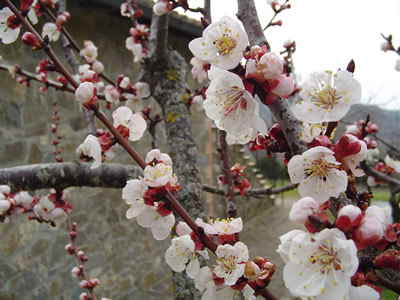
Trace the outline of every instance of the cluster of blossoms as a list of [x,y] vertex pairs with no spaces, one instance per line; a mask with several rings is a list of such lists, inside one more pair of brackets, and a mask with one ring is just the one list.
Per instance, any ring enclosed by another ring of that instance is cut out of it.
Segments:
[[379,126],[375,123],[373,123],[369,121],[367,122],[363,120],[361,120],[356,124],[354,124],[346,127],[346,133],[350,133],[354,135],[361,140],[363,140],[366,144],[368,149],[376,149],[379,145],[379,144],[374,138],[372,135],[377,133],[379,130]]
[[[91,166],[91,169],[98,168],[103,160],[108,161],[113,159],[118,148],[115,140],[110,133],[103,130],[97,130],[96,137],[90,134],[88,135],[83,143],[79,145],[76,151],[81,160],[85,161],[94,160]],[[146,122],[141,113],[133,113],[131,109],[125,106],[121,106],[113,112],[114,126],[121,134],[124,138],[130,141],[138,141],[143,135],[147,127]]]
[[142,178],[129,180],[123,190],[122,197],[130,207],[125,214],[128,219],[136,218],[139,225],[145,228],[150,228],[154,238],[157,240],[163,240],[168,237],[175,222],[175,218],[168,204],[164,201],[167,194],[169,193],[176,195],[180,188],[177,178],[172,169],[172,159],[166,154],[157,149],[154,149],[147,154],[145,161],[147,165],[144,170],[144,177]]
[[56,220],[64,219],[73,207],[67,202],[68,193],[64,191],[58,196],[55,190],[51,190],[50,194],[40,197],[37,196],[33,197],[24,191],[12,193],[10,187],[6,185],[0,185],[0,217],[3,221],[7,216],[16,215],[14,216],[30,213],[34,214],[29,215],[29,219],[34,219],[40,222],[49,222],[53,224]]
[[203,295],[201,299],[232,299],[235,294],[242,292],[246,299],[255,299],[255,293],[269,284],[271,278],[275,271],[275,265],[266,259],[258,256],[251,261],[249,261],[248,247],[242,242],[236,241],[235,234],[237,234],[243,229],[242,218],[233,218],[228,220],[212,220],[208,223],[204,223],[201,219],[196,219],[196,224],[204,229],[204,233],[211,238],[216,239],[220,244],[217,248],[215,253],[217,257],[216,263],[212,268],[205,266],[201,268],[198,259],[199,255],[208,260],[208,254],[201,241],[185,222],[179,222],[176,228],[176,232],[178,236],[172,239],[171,246],[166,250],[165,258],[168,265],[176,272],[180,272],[186,270],[187,275],[194,280],[195,285]]
[[112,103],[118,105],[120,100],[122,97],[126,100],[125,105],[129,107],[135,111],[139,111],[143,109],[143,98],[146,98],[150,96],[150,88],[148,84],[144,82],[138,82],[134,84],[131,81],[128,77],[121,74],[118,76],[117,81],[115,85],[107,85],[104,90],[104,94],[107,102],[111,104]]
[[[374,169],[379,172],[387,175],[391,175],[395,173],[400,173],[400,161],[392,159],[389,155],[387,155],[384,160],[384,162],[379,162],[375,165]],[[369,176],[367,180],[368,185],[371,186],[375,186],[379,184],[385,184],[387,183],[383,181],[376,178],[372,176]]]
[[[248,38],[246,33],[238,22],[226,16],[219,21],[213,23],[204,30],[202,37],[195,39],[189,43],[189,48],[195,56],[190,62],[193,66],[192,73],[198,81],[204,81],[207,74],[210,83],[205,94],[203,105],[207,116],[214,121],[217,127],[227,132],[227,140],[229,144],[239,143],[244,144],[256,138],[258,133],[267,134],[267,127],[259,115],[259,104],[253,97],[256,93],[260,96],[263,103],[268,104],[279,97],[286,98],[293,92],[294,86],[293,79],[283,74],[283,63],[276,53],[268,53],[265,46],[261,47],[257,46],[253,47],[247,52],[243,54],[248,44]],[[244,57],[246,63],[243,67],[240,63]],[[235,73],[227,71],[233,69]]]
[[[377,267],[399,269],[399,251],[390,247],[398,242],[398,224],[391,224],[391,210],[387,207],[382,208],[375,205],[360,208],[354,205],[345,205],[339,210],[336,221],[332,224],[325,210],[329,208],[329,202],[322,203],[310,197],[304,197],[294,204],[289,215],[291,221],[305,225],[309,233],[299,230],[294,230],[280,237],[281,242],[278,251],[286,264],[284,270],[284,279],[286,286],[293,295],[307,299],[307,297],[317,297],[314,299],[328,299],[333,292],[339,299],[379,299],[381,290],[375,285],[376,281],[373,270],[357,271],[359,264],[356,252],[372,246],[385,251],[375,258],[374,263]],[[360,276],[371,278],[367,280],[359,280]],[[366,271],[370,272],[365,276]]]
[[[134,62],[140,62],[148,53],[149,29],[147,25],[137,23],[135,26],[130,28],[130,36],[126,39],[125,44],[127,49],[131,51],[134,57]],[[143,10],[132,8],[133,12],[129,9],[128,3],[123,3],[121,6],[121,15],[124,16],[133,18],[136,20],[143,14]]]
[[364,175],[363,171],[356,166],[366,158],[367,154],[367,149],[365,143],[359,140],[354,136],[350,134],[344,134],[339,139],[334,146],[326,136],[319,136],[313,140],[313,146],[302,154],[292,157],[288,163],[288,172],[292,183],[299,183],[298,192],[303,197],[309,196],[317,199],[321,203],[325,202],[331,197],[338,197],[340,193],[346,191],[348,183],[348,176],[355,177],[359,177]]
[[[239,191],[241,195],[244,195],[251,187],[251,185],[247,178],[240,178],[245,176],[244,172],[243,171],[245,167],[237,163],[231,168],[230,173],[232,178],[232,182],[233,190],[235,191]],[[221,175],[218,177],[218,181],[220,185],[224,185],[224,177],[225,176]]]

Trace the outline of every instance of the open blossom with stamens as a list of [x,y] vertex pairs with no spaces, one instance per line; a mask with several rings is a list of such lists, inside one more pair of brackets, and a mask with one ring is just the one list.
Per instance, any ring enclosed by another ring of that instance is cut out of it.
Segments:
[[[192,278],[199,272],[200,268],[200,264],[197,258],[197,253],[207,259],[208,259],[208,251],[195,251],[195,244],[189,234],[181,236],[172,239],[171,245],[167,250],[165,254],[165,258],[167,263],[171,268],[174,272],[180,272],[186,269],[186,272],[189,277]],[[189,263],[186,265],[187,261]]]
[[4,7],[4,8],[0,10],[0,38],[4,44],[9,44],[14,42],[18,37],[20,30],[21,25],[18,21],[18,19],[11,10],[10,8],[6,7]]
[[248,134],[249,128],[253,128],[265,134],[267,130],[265,123],[260,117],[258,104],[249,92],[246,90],[242,81],[238,75],[212,67],[208,74],[211,81],[206,93],[206,99],[203,104],[207,117],[217,122],[217,126],[221,126],[226,132],[236,136],[240,136],[244,134]]
[[246,245],[241,242],[237,242],[233,246],[228,244],[224,245],[219,245],[216,251],[217,259],[217,266],[213,270],[214,274],[218,277],[224,280],[225,285],[233,285],[244,273],[245,264],[249,258],[248,249]]
[[77,147],[76,152],[79,156],[84,156],[93,158],[94,160],[90,168],[92,169],[96,169],[97,168],[101,165],[102,159],[101,155],[102,151],[98,138],[90,134],[86,137],[86,138],[84,142]]
[[177,178],[175,174],[173,174],[173,171],[171,165],[167,165],[163,163],[158,163],[154,165],[147,165],[143,172],[144,176],[144,180],[147,185],[151,187],[156,187],[163,186],[169,183],[173,186],[177,183]]
[[133,114],[131,109],[125,106],[117,108],[113,113],[114,125],[120,132],[123,136],[131,141],[136,141],[140,139],[143,135],[147,127],[146,121],[143,118],[141,114],[137,113]]
[[221,288],[217,287],[213,279],[213,272],[209,267],[205,266],[200,269],[197,273],[194,278],[194,282],[196,287],[202,294],[202,300],[233,300],[233,291],[230,287],[222,286]]
[[297,155],[292,157],[288,164],[288,172],[292,183],[299,183],[298,191],[302,197],[311,196],[320,203],[327,201],[331,197],[337,197],[340,193],[346,191],[348,180],[346,172],[338,169],[339,164],[334,157],[334,152],[323,146],[317,146],[306,151],[301,155]]
[[310,80],[305,84],[300,94],[300,95],[303,100],[296,104],[293,109],[294,114],[299,120],[311,123],[319,123],[324,122],[337,121],[344,117],[349,110],[351,105],[357,103],[361,100],[361,87],[358,81],[352,77],[352,73],[344,70],[340,70],[335,74],[331,71],[313,73]]
[[243,57],[243,52],[248,44],[248,38],[246,33],[239,23],[229,17],[223,16],[220,21],[212,23],[204,31],[202,37],[192,40],[189,44],[189,48],[195,56],[204,61],[209,61],[212,65],[222,69],[228,70],[237,66]]
[[[357,270],[358,266],[357,249],[352,240],[347,240],[342,231],[336,229],[325,229],[315,235],[311,235],[307,233],[300,234],[296,233],[291,239],[285,241],[286,245],[278,250],[286,264],[284,268],[284,281],[286,286],[295,297],[317,297],[314,299],[331,299],[332,294],[337,299],[343,299],[350,289],[351,283],[351,278]],[[288,250],[281,253],[282,248]]]

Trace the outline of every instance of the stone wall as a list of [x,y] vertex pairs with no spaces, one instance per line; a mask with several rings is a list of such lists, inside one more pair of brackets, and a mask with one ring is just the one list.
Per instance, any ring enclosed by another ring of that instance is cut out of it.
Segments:
[[[78,224],[79,230],[77,242],[90,258],[86,266],[90,276],[99,278],[101,286],[96,289],[97,295],[114,299],[172,299],[171,273],[162,256],[170,241],[157,242],[152,239],[149,231],[138,226],[134,220],[128,221],[125,217],[126,206],[121,199],[121,190],[107,189],[69,188],[73,210],[70,218]],[[0,168],[37,163],[54,162],[51,127],[51,116],[53,109],[53,99],[58,100],[60,119],[59,134],[63,136],[60,145],[65,162],[76,159],[75,150],[88,134],[81,107],[73,99],[71,94],[55,92],[52,88],[42,94],[38,92],[40,84],[32,81],[30,88],[19,84],[5,72],[0,72]],[[77,280],[71,277],[70,271],[76,264],[75,259],[65,253],[64,247],[69,241],[66,224],[58,224],[56,228],[28,220],[23,216],[10,218],[8,223],[0,225],[0,300],[23,299],[77,299],[82,290]],[[99,48],[99,59],[105,63],[107,74],[114,78],[122,72],[133,80],[140,66],[134,65],[131,53],[124,47],[130,24],[129,19],[119,17],[116,10],[105,7],[82,6],[79,2],[71,5],[68,9],[73,17],[67,26],[80,45],[86,39],[92,40]],[[26,70],[33,72],[40,59],[46,56],[40,51],[33,51],[17,42],[8,46],[0,44],[0,53],[3,57],[3,62],[12,65],[17,63]],[[206,147],[208,140],[207,122],[202,112],[193,112],[194,133],[201,154],[199,158],[202,171],[206,177],[209,162]],[[180,50],[189,61],[190,55],[187,47],[188,37],[180,34],[171,34],[170,39],[171,47]],[[133,146],[144,156],[150,148],[152,138],[147,134]],[[222,197],[208,197],[209,204],[215,203],[216,217],[223,211]],[[120,163],[134,163],[121,149],[113,162]],[[167,153],[164,131],[159,127],[158,146]],[[240,212],[249,213],[248,201],[239,204]],[[215,158],[212,167],[215,174],[219,172],[218,163]],[[61,55],[62,51],[56,43],[53,48]],[[45,194],[49,191],[37,191],[36,194]],[[150,100],[154,108],[156,103]]]

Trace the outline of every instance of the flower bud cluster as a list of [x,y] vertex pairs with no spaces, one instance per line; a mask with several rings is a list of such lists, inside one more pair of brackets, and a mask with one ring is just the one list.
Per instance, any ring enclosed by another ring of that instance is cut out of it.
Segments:
[[131,18],[135,19],[135,20],[139,18],[143,15],[143,11],[140,9],[138,7],[134,0],[129,2],[123,2],[120,7],[120,12],[122,16]]
[[[251,185],[247,178],[240,178],[245,176],[243,171],[245,167],[237,163],[234,163],[236,164],[232,167],[230,171],[232,180],[233,188],[234,191],[239,191],[241,195],[244,195],[251,187]],[[224,177],[225,176],[221,175],[218,177],[218,181],[220,185],[224,185]]]
[[346,133],[349,133],[355,135],[358,139],[363,140],[366,144],[368,149],[376,149],[379,145],[378,141],[372,136],[367,136],[379,132],[379,126],[375,123],[368,121],[367,124],[365,120],[360,120],[357,124],[349,125],[346,129]]
[[177,177],[172,170],[172,161],[168,154],[162,153],[159,149],[154,149],[147,154],[145,161],[147,165],[144,171],[144,178],[129,180],[123,190],[122,197],[130,207],[125,214],[128,219],[135,218],[140,226],[151,229],[153,236],[156,240],[163,240],[167,238],[170,233],[171,229],[175,223],[175,218],[167,202],[164,201],[167,193],[176,194],[180,188]]
[[137,24],[136,26],[131,28],[130,31],[130,36],[126,39],[125,44],[127,49],[131,51],[134,57],[134,62],[140,62],[146,56],[148,52],[149,30],[148,26],[143,24]]
[[11,193],[10,187],[6,185],[0,185],[0,221],[4,221],[5,217],[13,215],[19,215],[24,214],[29,212],[34,204],[38,201],[38,197],[32,198],[27,192],[23,191],[15,193]]

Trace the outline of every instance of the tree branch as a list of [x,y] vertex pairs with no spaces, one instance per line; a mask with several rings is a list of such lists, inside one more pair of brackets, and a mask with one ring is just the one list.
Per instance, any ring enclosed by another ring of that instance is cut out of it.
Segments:
[[114,188],[123,188],[126,184],[126,180],[136,178],[142,174],[142,169],[135,166],[104,163],[97,169],[90,169],[91,163],[74,162],[60,163],[38,164],[14,167],[10,168],[0,169],[0,184],[8,185],[13,191],[22,190],[31,190],[55,188],[62,189],[73,186],[99,187]]
[[397,192],[400,188],[400,180],[386,174],[380,172],[374,169],[367,165],[365,161],[360,164],[362,168],[366,173],[368,175],[372,176],[389,184],[398,187],[393,191]]
[[[72,49],[74,46],[72,37],[70,41],[66,35],[68,33],[62,28],[63,30],[60,35],[60,44],[63,48],[66,57],[68,62],[72,68],[74,74],[79,74],[79,63]],[[88,133],[96,136],[96,128],[95,123],[94,116],[93,112],[85,109],[84,112],[85,118],[87,125],[88,129]],[[60,0],[58,3],[58,13],[61,14],[66,11],[67,0]]]
[[[292,155],[300,154],[308,149],[306,146],[299,138],[301,130],[301,122],[295,118],[286,99],[278,99],[269,104],[268,106],[279,124],[291,150]],[[238,0],[238,10],[237,17],[241,20],[248,35],[250,44],[251,46],[265,44],[270,49],[269,45],[264,35],[259,21],[255,4],[253,0]]]
[[236,218],[237,213],[237,209],[234,196],[232,177],[230,172],[230,168],[228,152],[226,138],[227,133],[222,130],[218,130],[219,138],[219,146],[218,151],[220,156],[221,164],[221,168],[223,173],[224,187],[224,193],[227,211],[227,218]]
[[161,16],[157,16],[157,15],[153,13],[152,18],[150,29],[149,46],[149,54],[151,59],[156,62],[158,61],[162,61],[166,59],[168,54],[168,15],[170,14],[165,14]]
[[[277,188],[273,187],[254,189],[249,190],[243,195],[246,196],[259,197],[263,195],[270,195],[282,193],[296,188],[298,184],[291,184],[286,186]],[[221,188],[204,184],[203,185],[203,191],[204,191],[215,194],[221,195],[225,195],[225,191]],[[235,195],[241,195],[239,191],[235,191]]]

